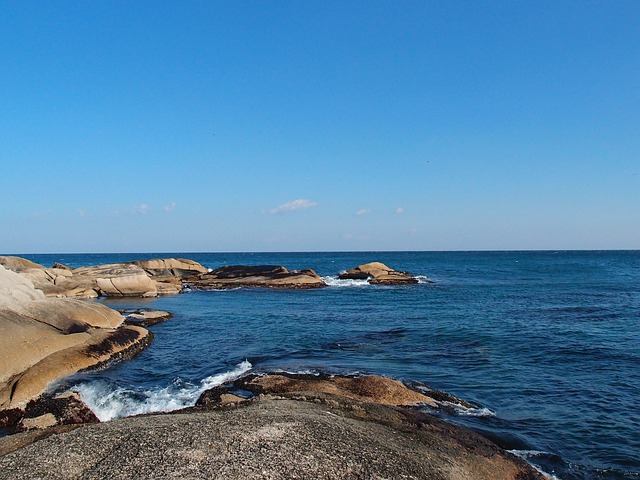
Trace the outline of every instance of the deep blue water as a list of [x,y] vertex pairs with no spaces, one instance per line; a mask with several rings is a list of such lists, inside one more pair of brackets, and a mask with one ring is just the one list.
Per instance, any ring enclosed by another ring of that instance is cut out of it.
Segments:
[[212,269],[227,264],[279,264],[291,268],[314,268],[319,274],[329,276],[368,261],[381,261],[392,267],[428,277],[436,283],[397,287],[337,286],[319,290],[283,291],[252,289],[187,293],[153,299],[104,299],[104,303],[114,308],[143,307],[170,310],[176,317],[150,328],[156,336],[151,346],[133,360],[116,364],[106,370],[77,376],[67,380],[106,417],[190,404],[206,384],[220,383],[223,374],[236,375],[248,370],[250,362],[252,371],[284,370],[376,373],[400,379],[422,382],[477,404],[478,409],[446,417],[481,432],[503,446],[525,455],[529,461],[561,479],[640,479],[640,251],[577,251],[573,252],[440,252],[111,254],[97,255],[26,255],[31,259],[50,267],[56,260],[74,267],[147,258],[177,256],[191,258]]

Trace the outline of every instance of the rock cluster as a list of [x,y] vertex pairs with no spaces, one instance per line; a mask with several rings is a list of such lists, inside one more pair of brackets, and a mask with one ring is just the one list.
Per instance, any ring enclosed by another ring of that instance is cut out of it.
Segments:
[[407,272],[395,270],[379,262],[372,262],[364,264],[349,270],[339,275],[340,279],[366,280],[371,284],[376,285],[392,285],[415,284],[419,282],[414,276]]
[[411,478],[459,480],[543,480],[544,476],[522,460],[475,433],[416,410],[382,405],[345,396],[304,391],[259,396],[252,400],[216,408],[200,407],[172,414],[139,416],[78,428],[71,431],[50,430],[46,435],[26,433],[21,437],[0,442],[0,471],[9,478],[28,480],[34,478],[65,478],[262,479],[283,479]]
[[48,297],[62,297],[86,299],[102,296],[118,296],[153,297],[166,294],[176,294],[182,292],[182,279],[207,272],[207,269],[198,263],[191,260],[170,258],[83,267],[73,269],[57,263],[53,268],[48,268],[19,257],[0,256],[0,264],[18,273],[27,278]]
[[281,266],[225,266],[201,275],[197,278],[188,282],[189,288],[202,290],[213,289],[225,289],[241,287],[263,287],[283,289],[300,289],[321,288],[327,285],[315,271],[310,269],[290,271]]
[[0,265],[0,375],[0,424],[16,419],[29,401],[38,397],[52,380],[89,368],[94,368],[115,358],[124,358],[135,354],[150,342],[151,334],[146,329],[135,326],[121,326],[125,318],[119,313],[101,304],[68,298],[49,298],[26,277],[6,269]]

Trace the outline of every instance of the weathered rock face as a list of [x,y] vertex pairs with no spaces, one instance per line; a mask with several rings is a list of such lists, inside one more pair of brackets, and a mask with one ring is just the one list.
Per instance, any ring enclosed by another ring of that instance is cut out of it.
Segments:
[[281,266],[225,266],[201,275],[196,279],[192,279],[187,283],[191,289],[220,289],[242,287],[258,287],[292,289],[304,289],[325,287],[326,285],[322,278],[311,269],[290,271]]
[[135,417],[87,426],[48,437],[22,448],[17,439],[0,439],[0,451],[10,452],[0,457],[0,470],[7,478],[29,480],[35,478],[147,478],[180,479],[184,478],[239,479],[289,479],[404,478],[448,480],[543,480],[543,476],[524,462],[471,431],[452,425],[420,412],[360,402],[337,396],[319,394],[308,401],[263,397],[257,400],[215,410]]
[[142,268],[153,277],[168,277],[181,279],[194,276],[200,274],[207,273],[208,269],[196,262],[190,259],[172,258],[166,259],[156,259],[141,261],[134,261],[132,263]]
[[184,259],[159,259],[84,267],[73,269],[67,266],[56,263],[53,268],[47,268],[19,257],[0,257],[0,263],[29,279],[37,289],[43,291],[47,297],[63,297],[85,299],[96,298],[100,296],[117,296],[154,297],[158,295],[175,294],[181,293],[183,289],[181,280],[206,273],[207,269],[195,261]]
[[143,309],[135,309],[133,310],[120,311],[125,317],[125,323],[129,325],[135,325],[145,327],[151,326],[166,321],[174,316],[169,312],[157,310]]
[[343,279],[347,279],[368,280],[369,284],[388,285],[416,284],[418,281],[414,276],[407,272],[397,271],[379,262],[373,262],[361,265],[339,275],[338,278]]
[[78,394],[72,392],[68,392],[63,394],[54,396],[49,395],[45,395],[28,403],[22,416],[16,426],[16,431],[21,432],[36,429],[42,429],[57,425],[63,425],[93,423],[97,423],[100,421],[93,412],[83,403]]
[[27,259],[21,257],[13,256],[0,256],[0,265],[4,266],[7,269],[16,270],[14,269],[33,268],[38,268],[42,269],[46,267],[39,264],[32,262]]
[[119,313],[101,304],[61,298],[46,298],[43,292],[34,288],[33,284],[25,277],[0,266],[0,374],[0,412],[23,408],[28,401],[39,396],[50,382],[63,376],[97,366],[112,359],[134,354],[149,343],[151,334],[143,328],[132,326],[121,326],[124,319]]

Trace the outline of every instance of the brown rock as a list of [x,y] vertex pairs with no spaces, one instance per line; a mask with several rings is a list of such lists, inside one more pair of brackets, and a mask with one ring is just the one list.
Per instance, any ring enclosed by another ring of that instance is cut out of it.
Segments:
[[71,299],[46,298],[42,291],[35,289],[29,279],[0,266],[0,330],[3,334],[0,338],[0,411],[11,411],[25,406],[28,401],[39,396],[50,382],[61,377],[89,368],[96,367],[108,360],[134,354],[151,340],[149,332],[143,328],[131,326],[118,328],[125,319],[119,313],[103,305]]
[[151,326],[165,321],[173,317],[173,314],[169,312],[157,310],[143,309],[135,309],[137,310],[125,311],[121,311],[125,316],[125,323],[145,327]]
[[0,265],[4,266],[6,269],[15,270],[25,268],[46,268],[41,265],[24,258],[16,256],[0,256]]
[[15,430],[19,432],[35,429],[47,428],[56,425],[62,425],[92,423],[97,423],[100,421],[93,412],[85,405],[77,394],[73,392],[68,392],[63,394],[54,396],[48,395],[44,395],[37,399],[29,402],[26,407],[24,413]]
[[243,287],[256,287],[286,289],[305,289],[326,287],[325,281],[311,269],[290,271],[281,266],[225,266],[200,276],[198,280],[192,280],[188,284],[191,289],[219,289]]
[[407,272],[397,271],[379,262],[373,262],[361,265],[339,275],[338,278],[343,279],[353,279],[368,280],[369,284],[388,285],[416,284],[418,281],[414,276]]

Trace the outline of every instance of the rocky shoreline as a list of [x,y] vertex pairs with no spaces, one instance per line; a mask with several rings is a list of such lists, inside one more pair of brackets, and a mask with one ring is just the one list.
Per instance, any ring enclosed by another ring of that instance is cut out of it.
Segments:
[[[59,264],[50,269],[18,257],[0,257],[0,415],[0,426],[12,426],[18,433],[0,439],[0,471],[12,478],[234,478],[359,478],[544,479],[534,468],[471,431],[438,420],[415,407],[448,408],[453,404],[468,406],[465,402],[442,392],[419,391],[394,380],[377,376],[347,377],[324,375],[250,375],[204,392],[195,407],[168,414],[142,416],[101,423],[73,392],[55,396],[45,393],[47,386],[61,377],[133,356],[151,343],[152,335],[146,327],[171,317],[167,312],[140,310],[118,312],[98,303],[81,300],[105,296],[148,296],[181,293],[186,285],[191,289],[260,288],[321,288],[327,285],[313,270],[290,271],[281,266],[227,266],[212,271],[188,259],[160,259],[73,269]],[[342,273],[339,278],[365,280],[374,285],[405,285],[419,282],[410,274],[373,262]]]

